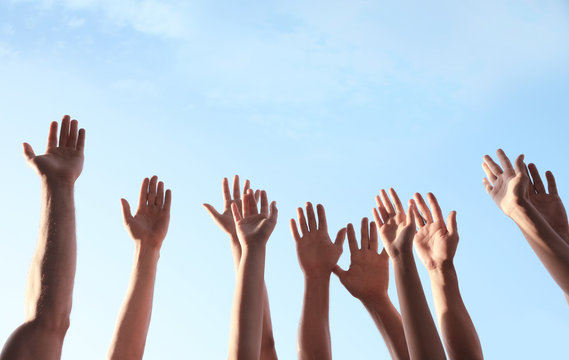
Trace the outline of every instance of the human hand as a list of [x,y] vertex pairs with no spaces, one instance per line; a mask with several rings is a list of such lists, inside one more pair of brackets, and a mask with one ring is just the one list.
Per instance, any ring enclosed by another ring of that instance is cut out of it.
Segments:
[[415,197],[415,202],[418,208],[414,208],[413,214],[419,229],[414,238],[414,243],[419,257],[427,270],[432,270],[439,268],[448,263],[452,264],[453,258],[457,248],[459,239],[456,220],[456,212],[452,211],[448,216],[446,226],[444,221],[441,209],[435,196],[431,192],[427,195],[431,211],[420,194],[416,192]]
[[518,208],[529,205],[529,178],[524,161],[524,155],[519,155],[515,162],[515,169],[502,149],[497,149],[497,155],[502,165],[502,168],[489,156],[485,154],[482,166],[487,176],[482,180],[486,190],[498,206],[507,216],[512,217]]
[[386,191],[382,189],[380,192],[381,197],[376,195],[376,201],[378,208],[373,208],[373,216],[377,225],[381,239],[389,257],[393,259],[397,257],[403,252],[408,252],[412,251],[412,239],[416,229],[412,211],[415,206],[413,200],[409,200],[409,207],[406,214],[399,198],[395,190],[391,188],[390,193],[393,203],[389,198]]
[[171,190],[167,189],[164,195],[164,183],[160,181],[157,186],[157,176],[153,176],[150,180],[146,177],[143,181],[141,189],[138,208],[135,215],[132,217],[130,206],[127,200],[121,199],[122,206],[125,225],[131,236],[139,245],[154,249],[159,250],[166,235],[169,225],[171,201]]
[[531,163],[528,166],[531,178],[528,177],[528,196],[530,202],[538,211],[560,237],[569,243],[569,225],[565,209],[557,190],[555,179],[551,171],[546,171],[546,177],[548,185],[548,194],[535,164]]
[[291,231],[296,243],[297,253],[301,269],[306,277],[313,276],[317,277],[330,275],[343,251],[342,247],[345,239],[346,229],[342,228],[338,233],[334,243],[329,236],[327,226],[325,211],[323,205],[317,204],[318,220],[318,226],[312,204],[309,201],[306,205],[306,211],[308,219],[308,224],[303,211],[300,207],[297,210],[298,219],[302,235],[298,231],[297,225],[294,219],[290,220]]
[[241,247],[264,246],[276,225],[278,213],[275,201],[271,202],[269,211],[268,201],[266,192],[263,189],[260,193],[261,205],[260,212],[258,212],[254,191],[249,188],[243,198],[241,211],[235,201],[231,205],[237,235],[240,241]]
[[59,146],[57,134],[58,122],[52,122],[50,126],[48,137],[47,149],[45,155],[35,155],[31,145],[27,143],[23,143],[24,155],[29,165],[44,179],[51,184],[73,184],[81,173],[83,167],[84,159],[85,129],[78,130],[78,124],[77,120],[70,121],[70,117],[66,114],[61,121],[61,129],[59,137]]
[[378,236],[376,224],[374,222],[368,223],[368,218],[363,218],[361,224],[361,247],[359,250],[356,238],[354,228],[352,224],[348,224],[347,229],[347,234],[351,260],[349,269],[346,271],[336,264],[333,271],[339,278],[341,282],[352,295],[364,302],[369,302],[378,301],[386,298],[389,280],[389,258],[385,249],[378,255]]

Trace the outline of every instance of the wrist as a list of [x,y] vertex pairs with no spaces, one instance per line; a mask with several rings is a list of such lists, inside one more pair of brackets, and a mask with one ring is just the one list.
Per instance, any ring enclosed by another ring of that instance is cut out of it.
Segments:
[[304,274],[305,282],[315,283],[322,282],[327,282],[329,283],[331,276],[331,271],[329,272],[316,272],[306,273]]
[[456,271],[452,262],[441,265],[429,270],[428,272],[432,284],[437,283],[441,285],[444,285],[450,282],[456,282],[457,278]]
[[244,257],[248,255],[252,255],[260,253],[265,253],[266,251],[266,243],[256,242],[252,242],[250,243],[246,243],[242,245],[241,250],[242,257]]
[[135,246],[135,255],[138,260],[153,260],[158,261],[160,257],[160,247],[157,247],[147,246],[137,242]]
[[62,178],[54,176],[49,176],[44,174],[40,174],[42,185],[49,188],[53,188],[57,189],[62,188],[73,188],[75,183],[76,179],[71,180],[71,179]]
[[377,311],[379,312],[388,308],[391,306],[391,301],[388,296],[387,291],[386,293],[376,297],[370,298],[361,298],[360,300],[366,309],[371,310]]

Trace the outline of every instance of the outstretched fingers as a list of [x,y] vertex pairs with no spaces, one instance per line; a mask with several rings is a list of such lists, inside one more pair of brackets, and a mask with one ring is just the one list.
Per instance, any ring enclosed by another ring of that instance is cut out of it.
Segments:
[[325,211],[323,205],[319,204],[317,205],[318,223],[318,229],[321,230],[327,231],[327,223]]
[[367,217],[364,217],[361,222],[361,249],[364,250],[368,250],[369,248],[369,221]]
[[62,147],[66,147],[67,145],[67,141],[69,137],[70,119],[69,115],[65,115],[62,120],[61,123],[60,133],[59,140],[59,146]]
[[348,243],[350,251],[351,254],[355,254],[359,249],[358,248],[355,232],[353,225],[350,222],[347,226],[347,233]]
[[[233,198],[234,200],[238,200],[241,199],[240,188],[239,180],[239,176],[238,175],[234,175],[233,184]],[[244,193],[248,192],[247,191],[247,189],[245,189]]]
[[431,212],[428,207],[425,201],[421,195],[420,193],[415,193],[414,197],[415,201],[414,203],[416,204],[426,223],[431,223],[433,222],[433,218]]
[[317,224],[315,215],[313,207],[311,203],[307,201],[306,206],[306,213],[308,221],[308,224],[310,231],[318,231],[316,223]]
[[139,209],[145,206],[146,206],[148,199],[148,192],[149,182],[150,182],[149,178],[145,178],[142,183],[140,192],[139,201],[138,207]]
[[126,225],[127,224],[133,219],[130,206],[127,200],[123,198],[121,198],[121,202],[123,214],[123,218]]
[[156,199],[155,200],[155,205],[159,207],[160,208],[162,208],[164,203],[164,183],[161,181],[158,182],[158,183]]
[[52,121],[54,122],[51,122],[48,135],[47,150],[48,151],[57,147],[57,145],[58,135],[57,137],[58,124],[56,121]]
[[482,167],[489,181],[493,183],[497,180],[497,177],[492,171],[486,162],[485,161],[482,165]]
[[74,120],[71,121],[70,125],[69,136],[67,140],[66,146],[70,148],[75,149],[77,144],[78,132],[78,121],[74,119]]
[[[261,208],[260,213],[266,217],[268,217],[269,212],[268,209],[268,200],[266,191],[262,190],[260,195],[261,199]],[[256,202],[255,200],[255,204],[256,206]]]
[[554,175],[553,174],[551,171],[547,171],[546,173],[546,177],[548,184],[548,190],[550,195],[558,195],[558,192]]
[[503,171],[501,167],[488,155],[484,155],[484,161],[489,171],[496,177],[503,173]]
[[295,241],[297,242],[301,240],[301,236],[298,230],[298,228],[294,219],[290,219],[290,226],[291,232]]
[[509,159],[505,153],[502,149],[498,149],[496,153],[499,160],[504,170],[513,170],[513,168],[511,163]]
[[148,205],[151,206],[155,205],[156,198],[157,192],[157,185],[158,177],[156,176],[152,176],[150,180],[148,191]]
[[444,222],[442,211],[435,196],[431,193],[428,193],[427,196],[429,204],[431,209],[434,214],[434,221],[437,222]]
[[447,230],[450,235],[454,235],[458,233],[457,226],[457,212],[455,211],[451,211],[448,216],[446,224]]
[[544,194],[546,193],[544,185],[538,170],[535,164],[531,163],[528,166],[529,171],[531,175],[535,189],[539,194]]
[[303,209],[300,207],[298,208],[297,209],[297,215],[299,224],[302,234],[302,236],[306,236],[309,232],[308,227],[304,213]]
[[346,236],[346,228],[343,228],[338,231],[336,238],[333,244],[341,249],[343,248],[343,246]]
[[372,221],[369,225],[369,231],[370,235],[369,242],[369,248],[376,253],[378,252],[379,243],[378,238],[378,233],[376,224]]
[[23,145],[23,152],[26,159],[28,161],[32,160],[35,156],[35,154],[31,145],[27,143],[24,142]]

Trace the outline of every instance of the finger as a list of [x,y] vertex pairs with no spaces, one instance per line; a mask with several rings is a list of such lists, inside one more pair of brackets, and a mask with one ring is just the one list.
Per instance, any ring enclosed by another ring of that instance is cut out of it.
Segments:
[[449,233],[450,234],[454,235],[458,233],[457,226],[457,215],[456,211],[452,211],[448,214],[446,225],[447,223],[447,229]]
[[415,201],[411,200],[410,200],[408,204],[409,207],[408,208],[406,216],[406,224],[410,224],[411,225],[416,226],[416,224],[414,216],[414,211],[416,211],[416,205]]
[[416,224],[418,224],[419,227],[421,227],[425,226],[425,221],[424,219],[419,212],[416,206],[414,206],[413,209],[413,214]]
[[172,191],[169,189],[167,189],[165,193],[165,197],[163,209],[165,211],[168,213],[170,212],[171,207],[172,195]]
[[231,193],[229,187],[228,180],[225,176],[222,181],[222,187],[223,197],[224,203],[228,203],[232,200],[231,197]]
[[546,177],[548,184],[548,190],[549,194],[554,195],[558,195],[558,194],[555,177],[551,171],[547,171],[546,173]]
[[382,223],[387,222],[389,218],[389,215],[385,208],[385,207],[380,197],[381,196],[376,196],[375,198],[379,213],[380,214],[383,221]]
[[149,182],[149,178],[145,178],[142,183],[140,194],[138,207],[141,208],[147,204],[148,196],[148,190]]
[[58,124],[56,121],[52,121],[50,125],[48,136],[47,148],[48,152],[49,150],[57,147],[57,136]]
[[278,216],[278,210],[276,205],[276,201],[272,201],[270,205],[269,220],[275,223],[276,224]]
[[244,186],[243,193],[247,193],[250,188],[250,182],[247,178],[244,184]]
[[216,220],[221,216],[219,213],[212,205],[204,203],[202,205],[213,219]]
[[323,205],[319,204],[317,205],[318,223],[318,229],[322,230],[327,231],[327,223],[325,211]]
[[342,279],[346,273],[348,271],[343,270],[340,266],[336,265],[335,266],[332,271],[338,278]]
[[389,191],[394,204],[395,204],[395,209],[397,213],[404,213],[405,211],[399,198],[396,192],[393,188],[390,188]]
[[383,226],[383,223],[380,217],[378,210],[375,208],[373,208],[372,211],[375,222],[377,227],[380,228]]
[[64,148],[67,144],[67,142],[69,135],[70,118],[69,115],[65,115],[62,120],[61,123],[60,133],[59,142],[59,146]]
[[491,172],[496,176],[497,176],[503,173],[503,171],[501,167],[496,163],[494,161],[489,155],[484,155],[484,160]]
[[153,205],[155,204],[156,194],[157,188],[156,190],[158,176],[155,176],[155,175],[151,177],[148,189],[148,205]]
[[290,219],[290,226],[291,232],[295,241],[297,242],[301,240],[301,237],[298,231],[298,229],[296,223],[294,219]]
[[35,156],[35,154],[31,145],[27,143],[24,142],[23,145],[23,149],[24,155],[27,161],[28,161],[32,160]]
[[487,178],[483,178],[483,185],[484,185],[487,192],[489,195],[492,192],[493,188],[493,187],[490,183]]
[[443,214],[436,198],[433,193],[428,193],[427,198],[428,196],[428,201],[431,209],[434,215],[434,221],[437,222],[444,222]]
[[303,236],[306,236],[309,232],[306,220],[303,209],[300,207],[298,208],[297,209],[297,215],[301,231]]
[[[265,190],[261,191],[261,209],[260,213],[266,217],[268,217],[268,200],[266,192],[264,191]],[[255,205],[256,207],[256,202]]]
[[364,217],[361,222],[361,249],[364,250],[368,250],[369,248],[369,222],[367,217]]
[[[233,184],[233,199],[236,200],[241,199],[240,188],[239,181],[239,177],[238,175],[234,175]],[[245,192],[244,193],[245,195]]]
[[424,218],[426,222],[427,223],[431,223],[433,222],[433,218],[431,212],[425,202],[423,198],[420,193],[415,193],[415,203],[417,206],[420,212]]
[[393,215],[395,214],[395,210],[390,199],[389,198],[387,192],[383,189],[381,189],[380,193],[383,204],[384,205],[386,210],[389,215]]
[[493,183],[495,182],[497,178],[494,174],[490,169],[486,162],[485,161],[482,165],[484,171],[489,180]]
[[251,203],[250,199],[251,195],[250,192],[248,192],[244,194],[242,202],[242,214],[243,218],[246,218],[254,214],[256,210],[256,203],[254,211],[251,207]]
[[81,128],[78,133],[78,136],[76,148],[77,151],[82,152],[84,151],[85,143],[86,132],[85,129]]
[[161,208],[163,206],[164,200],[164,184],[161,180],[158,184],[157,193],[156,197],[155,202],[156,205]]
[[378,239],[378,233],[376,223],[372,221],[369,225],[370,238],[369,239],[369,248],[375,253],[377,253],[379,244]]
[[255,191],[254,195],[256,204],[258,204],[260,198],[260,194],[261,194],[260,190],[255,190]]
[[515,161],[515,170],[516,174],[521,174],[529,179],[529,173],[527,167],[524,162],[524,155],[522,154],[518,156]]
[[[339,247],[341,249],[343,248],[344,240],[345,242],[346,232],[346,228],[343,228],[338,231],[334,244],[334,245]],[[357,248],[357,245],[356,246]]]
[[242,218],[238,207],[237,204],[233,203],[231,204],[231,208],[234,220],[236,222],[240,221]]
[[353,225],[350,222],[347,226],[347,233],[348,243],[350,251],[351,254],[355,253],[359,250],[358,247],[354,229]]
[[533,183],[537,192],[537,193],[544,194],[546,193],[545,188],[536,165],[532,163],[528,164],[528,168],[530,172]]
[[123,198],[121,198],[121,201],[123,213],[123,218],[125,223],[127,224],[132,220],[133,216],[132,217],[130,206],[127,200]]
[[70,124],[69,136],[67,140],[66,146],[75,149],[77,144],[78,130],[78,121],[76,120],[72,120]]
[[[257,204],[253,190],[249,189],[247,193],[248,197],[249,204],[250,208],[252,214],[257,214],[259,213],[259,209],[257,208]],[[265,195],[266,197],[266,192]]]
[[317,231],[316,219],[313,207],[311,203],[307,201],[306,206],[306,210],[308,222],[309,227],[310,231]]
[[504,151],[502,149],[498,149],[496,153],[497,153],[497,156],[501,163],[504,170],[507,169],[513,169],[512,165],[509,159],[506,155]]

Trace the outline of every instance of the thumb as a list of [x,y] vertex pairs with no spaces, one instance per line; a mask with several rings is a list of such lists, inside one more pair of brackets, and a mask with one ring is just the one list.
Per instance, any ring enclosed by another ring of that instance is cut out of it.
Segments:
[[335,265],[332,271],[339,279],[342,279],[346,273],[348,271],[343,270],[339,265]]
[[35,156],[35,154],[31,145],[27,143],[26,144],[24,141],[23,146],[24,155],[28,161],[34,158]]
[[217,211],[212,205],[203,203],[202,205],[210,215],[211,217],[215,219],[221,215],[217,212]]
[[123,213],[124,222],[128,224],[132,219],[133,218],[131,212],[130,206],[127,200],[123,198],[121,198],[121,201]]

